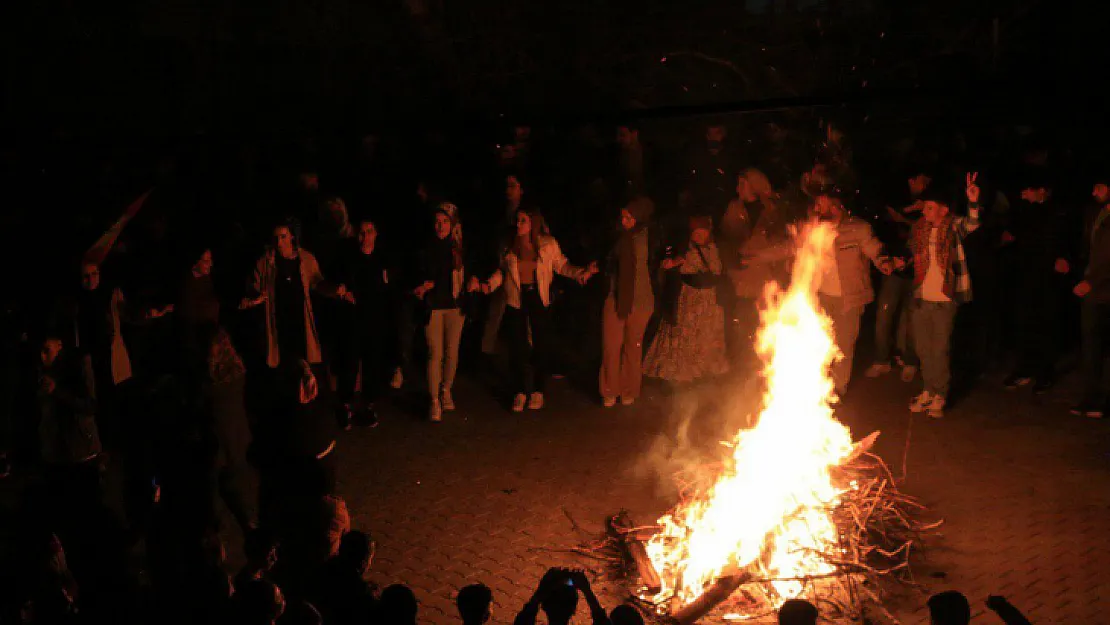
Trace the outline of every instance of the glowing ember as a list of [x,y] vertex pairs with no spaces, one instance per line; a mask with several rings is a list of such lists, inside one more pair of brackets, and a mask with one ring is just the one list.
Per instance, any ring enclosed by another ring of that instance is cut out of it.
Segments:
[[801,594],[806,586],[794,579],[833,573],[834,567],[818,554],[839,554],[837,529],[830,514],[848,485],[835,486],[829,471],[848,459],[853,447],[850,430],[833,418],[831,403],[835,401],[828,365],[840,355],[831,335],[830,321],[818,308],[815,295],[824,262],[830,262],[836,233],[828,224],[810,224],[800,233],[790,289],[783,294],[769,284],[767,309],[763,313],[757,348],[765,363],[766,388],[761,414],[753,427],[737,434],[723,472],[706,492],[683,504],[659,520],[660,530],[646,545],[648,554],[662,580],[662,590],[652,599],[682,606],[694,600],[719,578],[748,568],[760,579],[780,579],[761,586],[773,607]]

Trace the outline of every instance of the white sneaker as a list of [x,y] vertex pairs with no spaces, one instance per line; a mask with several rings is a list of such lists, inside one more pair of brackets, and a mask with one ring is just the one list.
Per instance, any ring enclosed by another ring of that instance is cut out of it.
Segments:
[[543,408],[544,402],[544,397],[542,393],[538,392],[532,392],[529,398],[528,405],[528,409],[533,410],[538,410]]
[[433,399],[430,406],[429,413],[429,417],[430,421],[435,422],[442,422],[442,408],[439,400]]
[[932,394],[927,391],[924,391],[913,399],[909,407],[910,411],[914,413],[919,413],[924,411],[931,405],[933,398]]
[[621,404],[624,406],[632,406],[635,402],[635,398],[622,396],[621,399]]
[[927,408],[927,416],[933,419],[939,419],[944,417],[944,410],[946,403],[946,397],[939,395],[934,395],[930,403]]
[[618,398],[614,397],[607,396],[602,398],[602,403],[604,407],[609,408],[613,407],[617,404],[617,399]]
[[402,370],[399,366],[394,372],[391,380],[390,385],[394,390],[398,390],[402,388],[404,382],[404,378]]
[[443,388],[441,395],[441,403],[444,411],[452,411],[456,409],[451,390],[448,388]]
[[917,367],[912,365],[903,365],[901,372],[901,380],[904,382],[909,382],[913,381],[917,373]]
[[889,363],[878,363],[878,362],[871,365],[865,372],[865,377],[870,378],[875,378],[888,373],[893,369]]
[[512,412],[522,412],[525,408],[527,400],[526,396],[522,393],[519,393],[514,396],[512,407]]

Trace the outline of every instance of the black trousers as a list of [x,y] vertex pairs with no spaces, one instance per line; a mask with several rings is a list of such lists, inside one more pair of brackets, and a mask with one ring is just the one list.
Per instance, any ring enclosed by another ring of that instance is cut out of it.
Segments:
[[1017,332],[1018,361],[1015,374],[1032,377],[1039,380],[1053,380],[1059,351],[1060,298],[1055,282],[1049,279],[1042,279],[1024,285],[1018,299],[1018,305],[1015,311],[1015,324]]
[[509,338],[513,393],[544,392],[545,382],[551,371],[551,338],[550,311],[543,303],[535,285],[523,285],[521,292],[521,308],[506,307],[504,319]]
[[335,363],[338,380],[338,390],[339,400],[343,403],[350,403],[355,397],[360,371],[362,380],[361,389],[362,399],[369,404],[373,404],[382,394],[392,374],[394,366],[394,340],[389,318],[384,316],[362,317],[355,320],[351,331],[346,339],[338,342]]

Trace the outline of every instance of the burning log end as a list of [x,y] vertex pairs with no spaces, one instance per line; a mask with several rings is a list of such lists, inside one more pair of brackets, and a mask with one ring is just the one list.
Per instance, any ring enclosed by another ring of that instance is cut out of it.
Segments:
[[610,527],[616,534],[624,536],[624,543],[630,557],[635,565],[643,584],[651,594],[659,593],[663,585],[661,579],[652,562],[638,533],[631,533],[626,530],[637,527],[632,521],[626,511],[622,512],[610,520]]
[[726,600],[741,586],[755,578],[751,572],[745,571],[737,574],[719,578],[709,589],[692,602],[671,613],[671,619],[675,625],[691,625],[707,614],[718,605]]

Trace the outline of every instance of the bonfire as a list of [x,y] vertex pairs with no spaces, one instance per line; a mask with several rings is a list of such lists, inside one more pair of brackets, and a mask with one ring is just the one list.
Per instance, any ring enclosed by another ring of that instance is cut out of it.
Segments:
[[[833,338],[830,321],[820,308],[816,295],[823,265],[831,261],[836,231],[828,224],[809,223],[796,235],[797,252],[788,289],[769,283],[756,348],[763,361],[763,399],[755,421],[726,442],[720,463],[715,464],[709,479],[695,480],[696,489],[683,491],[681,502],[653,525],[639,528],[623,513],[612,518],[610,548],[617,546],[637,579],[634,594],[649,611],[681,623],[692,623],[719,607],[725,620],[754,620],[771,614],[789,598],[805,598],[817,604],[826,617],[858,620],[865,603],[894,619],[882,609],[879,595],[886,579],[912,583],[908,557],[924,532],[935,527],[915,520],[923,506],[898,491],[895,479],[883,461],[869,451],[879,432],[854,443],[850,430],[834,417],[836,397],[828,366],[842,356]],[[706,467],[690,467],[704,477]]]

